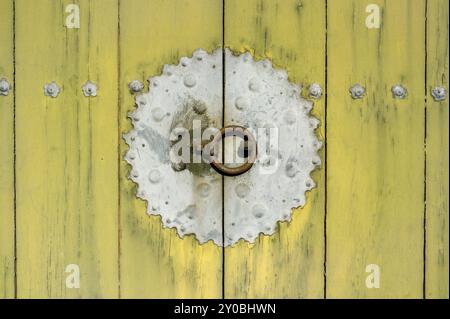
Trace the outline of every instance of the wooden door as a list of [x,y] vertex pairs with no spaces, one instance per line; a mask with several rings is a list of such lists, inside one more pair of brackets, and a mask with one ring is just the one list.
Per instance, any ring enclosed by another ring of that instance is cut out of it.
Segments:
[[[432,92],[435,87],[448,88],[448,2],[443,0],[245,0],[57,0],[0,0],[0,78],[9,83],[9,92],[0,96],[0,298],[448,298],[448,241],[448,97],[440,102]],[[135,79],[145,83],[149,77],[160,73],[164,64],[174,64],[200,47],[209,52],[224,46],[237,53],[250,52],[256,59],[269,58],[276,67],[288,70],[289,81],[303,85],[302,95],[308,100],[308,87],[315,82],[324,90],[321,98],[314,100],[313,115],[321,121],[316,133],[325,143],[320,153],[322,166],[311,175],[318,186],[307,194],[306,206],[294,210],[291,223],[281,223],[273,236],[260,236],[253,245],[242,241],[225,249],[210,242],[200,245],[192,235],[181,240],[173,229],[163,228],[159,217],[146,215],[146,203],[136,197],[136,185],[128,179],[130,167],[123,159],[128,148],[121,136],[132,127],[127,115],[134,107],[134,96],[127,85]],[[98,86],[97,97],[85,97],[81,87],[89,80]],[[44,86],[53,81],[62,89],[55,99],[44,95]],[[357,83],[366,89],[363,97],[354,99],[349,91]],[[408,90],[405,99],[395,98],[391,90],[397,84]],[[372,287],[375,273],[379,278],[379,287]],[[79,284],[70,280],[79,271]]]

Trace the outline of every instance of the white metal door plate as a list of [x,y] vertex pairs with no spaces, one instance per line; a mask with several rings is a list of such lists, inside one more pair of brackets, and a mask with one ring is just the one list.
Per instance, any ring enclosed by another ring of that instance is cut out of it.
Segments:
[[[289,82],[286,71],[273,68],[269,60],[255,61],[249,53],[235,55],[226,48],[224,58],[220,48],[209,54],[199,48],[191,58],[182,57],[178,65],[164,65],[163,74],[149,78],[149,91],[136,96],[136,110],[129,114],[134,128],[123,136],[130,148],[124,159],[132,166],[130,177],[138,186],[137,196],[148,202],[148,214],[161,216],[164,227],[175,227],[180,237],[193,233],[201,244],[211,240],[218,245],[231,245],[242,239],[253,243],[260,234],[273,235],[278,221],[290,221],[292,208],[305,205],[305,192],[316,186],[309,174],[321,163],[318,152],[322,144],[314,132],[319,124],[318,120],[309,114],[313,104],[300,96],[300,87]],[[223,124],[244,126],[254,133],[257,140],[259,153],[253,167],[242,175],[231,177],[219,175],[208,163],[180,165],[173,162],[171,155],[174,133],[181,128],[192,132],[196,122],[201,122],[202,128],[210,127],[221,128]],[[225,71],[223,75],[222,64],[223,57],[225,61]],[[225,94],[224,105],[222,99],[223,90]]]

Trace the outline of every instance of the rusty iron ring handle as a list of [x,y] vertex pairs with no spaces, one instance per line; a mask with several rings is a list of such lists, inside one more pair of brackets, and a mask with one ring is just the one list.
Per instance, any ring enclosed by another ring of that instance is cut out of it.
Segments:
[[[210,164],[216,171],[222,175],[229,176],[235,176],[243,174],[247,171],[253,166],[253,162],[249,162],[247,157],[247,161],[243,165],[236,167],[228,167],[224,164],[217,161],[218,160],[213,160]],[[248,135],[249,142],[253,144],[250,145],[254,145],[254,158],[256,158],[257,152],[257,146],[256,141],[252,133],[244,127],[237,125],[230,125],[224,127],[220,129],[220,137],[221,135],[220,141],[222,141],[228,132],[225,130],[232,128],[230,136],[236,135],[235,130],[236,129],[242,130],[247,137]],[[224,149],[222,152],[224,153]]]

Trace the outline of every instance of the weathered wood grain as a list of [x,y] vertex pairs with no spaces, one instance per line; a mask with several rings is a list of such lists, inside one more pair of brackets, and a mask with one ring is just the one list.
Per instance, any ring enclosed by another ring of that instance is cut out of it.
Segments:
[[[421,298],[423,293],[424,193],[424,154],[425,0],[370,1],[381,7],[381,29],[368,29],[365,24],[367,2],[351,0],[328,1],[328,53],[327,173],[327,298]],[[378,264],[381,270],[381,288],[367,288],[365,282],[368,275],[365,270],[367,264]],[[348,91],[355,82],[367,87],[366,97],[353,101]],[[408,88],[408,96],[405,100],[393,99],[390,87],[399,83]]]
[[[448,84],[449,76],[448,72],[449,48],[448,44],[449,32],[448,24],[449,14],[449,6],[448,1],[440,0],[428,0],[427,17],[427,117],[427,132],[426,151],[427,159],[426,202],[427,206],[426,225],[426,285],[425,298],[449,298],[449,121]],[[440,102],[435,101],[431,95],[431,90],[436,86],[444,86],[447,91],[447,100]]]
[[[118,143],[117,66],[117,0],[81,0],[76,2],[80,8],[80,29],[65,29],[66,5],[74,1],[43,0],[34,2],[18,0],[16,4],[16,22],[17,162],[17,274],[19,298],[30,298],[118,297],[118,166],[117,147]],[[79,290],[66,288],[67,264],[76,264],[80,267],[81,278]],[[58,97],[53,99],[43,95],[44,84],[54,80],[63,88]],[[98,97],[88,98],[82,94],[81,86],[89,79],[98,85]]]
[[[37,1],[15,0],[16,82],[8,96],[0,96],[0,298],[111,298],[221,298],[223,288],[226,298],[422,298],[448,298],[449,263],[448,180],[448,100],[436,103],[430,93],[434,85],[448,87],[448,3],[444,0],[303,0],[225,0],[225,45],[237,52],[251,51],[257,58],[271,58],[275,65],[288,70],[291,81],[304,84],[304,95],[310,83],[328,84],[327,95],[314,103],[313,114],[322,121],[317,133],[324,139],[327,132],[327,156],[322,149],[322,168],[312,175],[318,186],[308,194],[307,206],[295,210],[291,224],[282,223],[274,236],[260,238],[253,246],[242,242],[225,250],[225,265],[222,269],[222,249],[210,243],[201,246],[191,235],[181,240],[173,230],[163,229],[159,218],[146,216],[146,203],[136,199],[134,184],[127,178],[130,168],[123,159],[127,148],[120,135],[132,128],[126,114],[134,108],[134,97],[126,87],[131,80],[138,79],[145,83],[147,78],[161,72],[163,64],[172,63],[200,48],[210,51],[222,45],[222,0],[43,0]],[[0,0],[0,75],[14,85],[14,9],[12,0]],[[65,29],[66,5],[72,3],[80,5],[81,29]],[[381,7],[381,29],[367,29],[365,8],[371,2]],[[67,289],[65,266],[77,263],[81,271],[81,289]],[[381,288],[366,288],[366,265],[373,263],[381,267]],[[63,87],[61,94],[55,99],[44,96],[42,87],[53,80]],[[86,99],[80,88],[88,79],[98,84],[98,97]],[[393,99],[390,89],[397,82],[407,86],[409,96],[404,100]],[[355,82],[368,88],[362,100],[352,100],[348,91]],[[16,133],[14,137],[14,93],[16,98]],[[16,164],[14,160],[14,138],[16,142]],[[17,191],[14,195],[14,169]]]
[[[128,147],[121,141],[120,146],[120,220],[121,230],[120,255],[121,297],[126,298],[220,298],[222,294],[222,249],[209,242],[201,246],[193,236],[187,236],[183,239],[179,238],[174,229],[164,229],[158,216],[149,217],[146,213],[146,203],[136,198],[136,185],[128,179],[130,168],[122,159]],[[136,79],[145,83],[150,76],[160,74],[164,64],[177,64],[181,56],[191,56],[193,51],[199,48],[211,51],[222,44],[222,0],[165,1],[161,0],[120,1],[120,135],[130,130],[131,124],[126,114],[134,109],[134,96],[129,92],[128,83]]]
[[[15,226],[14,219],[14,128],[14,89],[13,87],[7,96],[0,95],[0,299],[5,298],[14,298],[15,293],[14,284],[14,278],[15,270],[14,261],[15,255],[14,248],[15,244],[14,239],[14,230]],[[14,78],[13,73],[14,69],[13,56],[13,1],[2,0],[0,3],[0,79],[5,78],[12,88]]]
[[[253,246],[242,241],[232,247],[225,249],[225,298],[322,298],[324,290],[324,199],[325,189],[324,168],[313,172],[313,178],[318,186],[308,194],[306,207],[294,210],[291,224],[281,223],[275,235],[260,237]],[[227,0],[225,4],[225,45],[236,52],[250,51],[258,58],[269,57],[274,65],[287,70],[291,81],[304,85],[304,93],[310,83],[317,82],[324,88],[325,80],[325,1],[279,1],[251,0],[247,1]],[[325,99],[323,97],[314,103],[313,114],[322,122],[317,133],[324,140]],[[324,150],[320,153],[324,164]]]

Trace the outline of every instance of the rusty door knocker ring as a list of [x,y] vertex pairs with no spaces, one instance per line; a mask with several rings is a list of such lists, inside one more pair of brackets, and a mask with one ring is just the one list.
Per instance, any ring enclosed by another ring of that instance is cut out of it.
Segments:
[[[229,176],[235,176],[243,174],[251,168],[253,164],[256,159],[257,151],[257,145],[256,140],[251,132],[247,128],[237,125],[229,125],[220,129],[217,135],[214,139],[217,142],[222,142],[225,137],[234,135],[242,137],[249,146],[247,149],[248,156],[246,156],[246,161],[241,165],[237,167],[229,167],[224,164],[216,159],[212,160],[210,164],[216,171],[222,175]],[[244,138],[247,137],[247,140]]]

